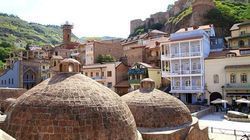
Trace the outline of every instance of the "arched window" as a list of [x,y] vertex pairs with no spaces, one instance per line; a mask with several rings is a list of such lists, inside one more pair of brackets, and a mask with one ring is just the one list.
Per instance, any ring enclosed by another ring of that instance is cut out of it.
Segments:
[[232,73],[231,75],[230,73],[230,83],[236,83],[236,75]]
[[[73,72],[74,68],[74,65],[73,64],[69,64],[68,70],[69,72]],[[93,75],[93,74],[92,73],[92,75]]]
[[244,47],[244,41],[242,40],[241,39],[238,43],[239,47]]
[[219,83],[219,75],[215,74],[213,77],[214,81],[214,83]]
[[241,83],[247,83],[247,75],[248,74],[245,73],[241,74]]

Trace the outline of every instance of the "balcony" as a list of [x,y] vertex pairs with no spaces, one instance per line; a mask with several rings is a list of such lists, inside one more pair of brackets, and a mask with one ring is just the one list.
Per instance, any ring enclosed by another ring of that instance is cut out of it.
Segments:
[[186,91],[190,92],[191,90],[196,91],[200,91],[204,89],[200,86],[191,86],[193,87],[189,86],[181,86],[183,87],[177,86],[172,86],[172,91]]
[[182,53],[175,53],[170,55],[172,56],[168,55],[164,55],[167,57],[175,58],[186,57],[192,57],[201,56],[201,53],[199,52],[184,52]]
[[188,70],[184,70],[180,71],[181,70],[177,70],[171,71],[173,72],[169,74],[174,75],[181,75],[194,74],[201,74],[201,69],[198,69],[194,70],[190,70],[192,71]]
[[97,81],[103,81],[107,79],[104,77],[99,77],[101,76],[97,77],[90,77],[94,80]]
[[138,79],[130,79],[132,80],[128,80],[129,84],[140,84],[140,81],[142,80]]
[[226,84],[225,85],[225,90],[250,90],[250,83],[244,83],[238,84],[240,83],[230,84],[232,83],[228,84],[230,83]]

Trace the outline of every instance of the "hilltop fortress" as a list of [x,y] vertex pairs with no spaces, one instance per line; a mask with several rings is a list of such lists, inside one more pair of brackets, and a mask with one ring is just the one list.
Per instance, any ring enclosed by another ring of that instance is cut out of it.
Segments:
[[[215,7],[213,0],[179,0],[174,3],[174,5],[170,9],[165,12],[160,12],[150,15],[150,17],[143,21],[144,20],[138,19],[132,20],[130,23],[130,34],[134,33],[137,28],[144,26],[148,28],[153,25],[159,23],[163,25],[162,29],[161,30],[166,32],[171,33],[175,31],[180,28],[192,26],[196,25],[196,26],[204,24],[205,21],[206,23],[206,18],[205,20],[204,16],[207,12]],[[174,23],[173,19],[175,19]],[[175,20],[179,20],[178,22]]]

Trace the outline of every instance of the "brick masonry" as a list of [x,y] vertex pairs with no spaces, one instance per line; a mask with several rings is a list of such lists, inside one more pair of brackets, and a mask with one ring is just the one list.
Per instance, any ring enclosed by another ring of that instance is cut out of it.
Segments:
[[87,140],[136,140],[137,136],[136,125],[133,116],[128,107],[119,97],[119,96],[109,89],[89,78],[77,73],[60,73],[36,86],[17,99],[15,105],[8,109],[6,123],[4,129],[6,132],[18,140]]

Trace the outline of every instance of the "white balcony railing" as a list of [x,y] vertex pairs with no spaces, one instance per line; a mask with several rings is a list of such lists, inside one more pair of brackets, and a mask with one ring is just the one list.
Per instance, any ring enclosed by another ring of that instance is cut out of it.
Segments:
[[189,71],[191,70],[183,70],[179,71],[181,70],[177,70],[171,71],[173,72],[169,74],[174,75],[187,74],[201,74],[201,69],[197,69],[193,70]]
[[193,87],[189,86],[181,86],[183,87],[177,86],[172,86],[172,90],[200,90],[204,89],[200,86],[191,86]]
[[180,53],[176,52],[178,53],[174,53],[170,55],[171,54],[161,55],[166,57],[169,58],[173,58],[186,57],[201,56],[201,53],[199,52],[184,52]]

